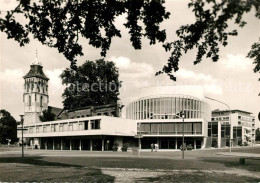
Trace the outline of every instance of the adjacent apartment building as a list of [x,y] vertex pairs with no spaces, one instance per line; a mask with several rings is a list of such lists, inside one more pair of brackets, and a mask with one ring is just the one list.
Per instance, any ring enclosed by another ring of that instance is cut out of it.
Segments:
[[[213,110],[212,113],[211,122],[208,123],[208,132],[207,147],[221,147],[230,146],[230,138],[231,140],[232,146],[241,146],[245,145],[246,146],[248,145],[253,146],[255,142],[255,125],[255,117],[249,112],[241,110]],[[231,131],[231,135],[230,137],[230,133]]]

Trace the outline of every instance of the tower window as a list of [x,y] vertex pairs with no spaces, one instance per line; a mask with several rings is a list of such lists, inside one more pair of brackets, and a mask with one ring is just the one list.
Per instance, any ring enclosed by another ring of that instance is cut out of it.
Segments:
[[43,104],[43,97],[41,95],[40,100],[40,105],[42,108]]
[[31,106],[31,96],[29,96],[29,106]]
[[29,92],[29,87],[30,89],[29,85],[30,86],[27,82],[27,92]]

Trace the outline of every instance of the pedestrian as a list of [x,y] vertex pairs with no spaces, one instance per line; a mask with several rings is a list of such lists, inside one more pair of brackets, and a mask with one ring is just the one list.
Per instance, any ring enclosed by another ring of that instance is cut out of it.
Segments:
[[10,148],[10,145],[11,139],[7,139],[8,141],[8,148]]
[[151,145],[151,150],[153,153],[154,146],[153,142]]
[[158,148],[158,144],[157,143],[153,146],[155,147],[155,152],[157,152]]

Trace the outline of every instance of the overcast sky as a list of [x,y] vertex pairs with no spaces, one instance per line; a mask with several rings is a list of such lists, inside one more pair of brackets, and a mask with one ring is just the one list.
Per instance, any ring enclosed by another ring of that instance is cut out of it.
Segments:
[[[254,66],[251,59],[245,58],[252,44],[257,41],[260,36],[260,26],[259,21],[255,18],[253,13],[249,13],[244,17],[248,24],[242,29],[238,29],[239,36],[229,39],[229,44],[225,48],[221,48],[220,55],[220,60],[215,64],[211,60],[203,59],[203,62],[195,66],[193,64],[196,55],[195,51],[188,52],[181,60],[180,65],[180,69],[176,74],[177,78],[177,82],[173,82],[164,75],[158,76],[154,76],[155,72],[160,70],[167,61],[170,53],[166,53],[160,44],[150,46],[148,40],[143,39],[142,50],[134,50],[129,40],[128,30],[124,28],[123,24],[125,21],[124,16],[117,18],[116,25],[122,32],[122,38],[113,38],[110,50],[108,51],[106,59],[115,61],[119,69],[120,79],[123,83],[121,90],[120,98],[125,105],[139,97],[140,89],[152,86],[177,85],[200,85],[204,90],[206,96],[220,100],[230,105],[231,109],[236,109],[245,110],[253,113],[256,117],[260,109],[260,98],[258,94],[260,90],[260,83],[258,82],[259,74],[253,72]],[[49,105],[58,107],[62,107],[62,98],[63,88],[59,76],[64,68],[69,67],[70,63],[56,49],[43,46],[35,40],[31,39],[30,44],[20,48],[18,43],[12,40],[8,40],[5,34],[1,33],[0,58],[1,67],[0,72],[1,91],[0,96],[0,108],[9,111],[17,120],[19,114],[23,114],[23,86],[24,82],[22,77],[29,71],[30,65],[34,60],[36,49],[38,50],[38,59],[42,63],[45,74],[50,78],[49,85],[49,91],[50,101]],[[167,1],[166,8],[171,14],[170,19],[163,22],[162,27],[167,29],[167,41],[172,41],[176,39],[175,31],[181,25],[194,22],[194,17],[190,9],[187,8],[187,1],[183,0]],[[80,40],[84,45],[84,56],[78,58],[78,65],[80,65],[86,60],[94,60],[100,58],[100,50],[91,47],[87,45],[88,40]],[[9,0],[0,0],[0,10],[7,10],[15,6],[15,1]],[[209,101],[212,109],[227,109],[224,105]],[[234,28],[234,24],[230,24],[230,28]]]

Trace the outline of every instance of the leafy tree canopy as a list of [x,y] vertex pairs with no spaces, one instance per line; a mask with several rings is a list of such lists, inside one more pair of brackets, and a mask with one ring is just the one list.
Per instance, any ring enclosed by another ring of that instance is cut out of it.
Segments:
[[[183,25],[176,32],[178,39],[172,42],[166,42],[166,31],[160,29],[160,23],[164,20],[169,18],[170,13],[165,11],[164,0],[72,0],[63,1],[55,0],[41,0],[37,1],[25,0],[20,0],[18,6],[12,11],[7,12],[6,18],[0,19],[0,30],[8,35],[8,38],[13,39],[19,42],[21,46],[29,42],[29,32],[43,44],[56,48],[71,62],[71,68],[76,69],[76,56],[83,55],[82,49],[82,45],[78,43],[78,38],[85,38],[89,40],[88,44],[101,49],[101,56],[105,56],[110,46],[113,37],[121,37],[120,31],[114,25],[115,18],[126,13],[127,22],[123,25],[129,30],[130,40],[135,49],[141,49],[141,38],[145,37],[149,39],[151,45],[161,41],[166,51],[170,51],[171,55],[164,67],[155,74],[165,73],[173,80],[177,80],[173,74],[179,69],[178,65],[182,55],[193,49],[197,49],[197,54],[194,60],[194,65],[200,63],[204,57],[212,59],[215,63],[219,58],[219,47],[228,45],[228,36],[238,36],[237,30],[228,30],[228,23],[232,21],[240,27],[244,27],[247,23],[243,19],[243,15],[251,11],[255,11],[255,16],[260,19],[260,0],[192,0],[188,5],[194,13],[196,20],[193,24]],[[260,68],[260,40],[253,44],[248,56],[254,60],[255,67],[253,72],[259,72]],[[15,14],[20,14],[28,20],[25,26],[15,18]],[[141,27],[140,23],[144,24]]]
[[65,69],[60,77],[62,78],[62,84],[66,85],[65,91],[62,95],[64,99],[63,104],[65,109],[73,109],[86,106],[93,105],[93,106],[110,104],[117,103],[119,94],[119,90],[120,84],[118,70],[115,65],[112,61],[104,61],[104,59],[100,59],[95,61],[87,61],[82,65],[78,67],[77,72],[70,68]]
[[7,143],[7,139],[11,139],[11,143],[12,143],[17,141],[17,125],[16,121],[11,115],[9,112],[3,109],[1,110],[0,111],[1,116],[0,119],[0,143]]
[[[219,51],[220,45],[225,46],[228,44],[228,36],[237,36],[238,34],[236,29],[232,30],[228,30],[228,25],[229,21],[234,21],[235,24],[239,25],[241,28],[245,26],[247,22],[243,20],[243,15],[249,12],[253,9],[257,10],[256,11],[255,16],[260,19],[260,0],[224,0],[220,1],[214,0],[192,0],[188,5],[194,13],[196,19],[195,23],[181,26],[176,32],[178,39],[173,42],[167,43],[163,45],[166,51],[171,51],[171,55],[169,59],[167,64],[163,67],[162,71],[157,72],[157,74],[165,73],[170,76],[171,79],[176,80],[176,78],[172,75],[172,71],[178,71],[178,64],[182,55],[193,49],[197,49],[197,54],[195,59],[193,63],[197,64],[201,62],[203,57],[210,58],[215,62],[219,60]],[[260,69],[260,42],[257,42],[252,45],[251,51],[248,53],[248,57],[254,59],[255,69],[254,67],[254,72],[258,72]]]
[[43,122],[50,121],[54,121],[56,116],[55,114],[51,112],[51,108],[46,109],[48,110],[43,110],[42,113],[43,114],[39,116],[40,120]]
[[[11,38],[19,42],[22,47],[25,44],[29,43],[29,33],[33,34],[34,38],[38,39],[42,44],[57,48],[59,52],[63,53],[66,58],[72,63],[72,68],[75,67],[76,57],[78,55],[83,55],[82,46],[77,42],[80,36],[89,40],[89,44],[97,48],[102,48],[101,55],[104,56],[109,48],[113,37],[121,37],[120,31],[115,27],[114,22],[116,17],[126,13],[127,15],[127,22],[123,25],[129,29],[130,39],[134,48],[137,49],[141,49],[141,39],[143,36],[149,38],[151,44],[155,44],[157,41],[164,42],[166,38],[165,30],[160,30],[159,26],[162,21],[169,17],[169,13],[165,11],[164,0],[127,0],[123,1],[115,0],[68,0],[64,1],[56,0],[40,0],[36,2],[29,0],[20,0],[19,5],[12,11],[7,12],[5,19],[0,19],[0,30],[8,35],[8,38]],[[24,25],[15,19],[15,14],[21,14],[29,21]],[[145,26],[144,32],[142,32],[142,27],[138,24],[141,20]]]

